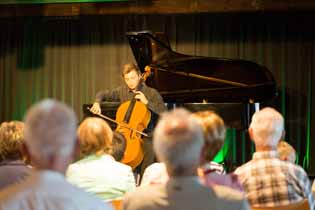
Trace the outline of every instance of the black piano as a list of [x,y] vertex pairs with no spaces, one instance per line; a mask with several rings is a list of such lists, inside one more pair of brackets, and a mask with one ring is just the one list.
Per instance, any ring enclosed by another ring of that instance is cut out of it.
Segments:
[[[255,109],[254,104],[261,103],[272,100],[276,96],[277,92],[276,83],[271,72],[265,67],[253,62],[239,59],[228,59],[185,55],[173,51],[170,46],[167,36],[163,33],[152,33],[148,31],[142,31],[138,32],[129,32],[126,34],[136,61],[141,71],[144,72],[147,65],[151,71],[150,75],[146,81],[147,85],[157,89],[161,94],[169,109],[176,107],[184,107],[194,112],[204,110],[212,110],[218,113],[224,120],[227,126],[241,130],[245,130],[249,124],[251,114]],[[119,104],[105,103],[101,105],[103,113],[115,118],[113,110],[117,110]],[[85,104],[83,108],[85,115],[89,114]]]
[[206,110],[213,110],[220,114],[225,121],[227,126],[242,130],[247,128],[250,119],[251,111],[255,109],[254,104],[261,103],[272,100],[277,95],[277,89],[275,80],[271,72],[265,67],[253,62],[239,59],[228,59],[185,55],[173,51],[170,46],[167,36],[163,33],[152,33],[148,31],[128,32],[127,37],[135,58],[142,73],[147,65],[151,68],[151,73],[146,83],[159,91],[169,108],[181,106],[193,111]]

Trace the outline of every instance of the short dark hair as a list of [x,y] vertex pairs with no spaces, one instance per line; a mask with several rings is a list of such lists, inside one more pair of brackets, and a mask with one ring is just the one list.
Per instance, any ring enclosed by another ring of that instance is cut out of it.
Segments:
[[129,73],[133,71],[135,71],[139,74],[141,74],[141,72],[137,65],[136,65],[132,63],[127,63],[129,64],[125,64],[122,69],[122,75],[124,78],[124,75]]
[[121,161],[123,159],[126,147],[126,140],[124,136],[124,135],[119,132],[115,131],[114,133],[113,131],[112,149],[112,155],[116,161]]

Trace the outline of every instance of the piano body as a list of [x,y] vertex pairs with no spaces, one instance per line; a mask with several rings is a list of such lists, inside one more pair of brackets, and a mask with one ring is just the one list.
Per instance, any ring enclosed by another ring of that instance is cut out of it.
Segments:
[[277,93],[277,89],[275,80],[271,72],[265,67],[253,62],[239,59],[227,59],[210,57],[192,56],[181,54],[173,51],[170,46],[168,39],[164,33],[152,33],[148,31],[140,31],[138,32],[129,32],[126,34],[139,68],[143,72],[146,66],[150,67],[151,73],[145,82],[150,86],[158,90],[167,104],[169,108],[176,107],[184,107],[192,111],[207,110],[213,110],[220,114],[225,121],[227,126],[243,130],[247,128],[250,120],[250,113],[255,103],[265,102],[274,98]]

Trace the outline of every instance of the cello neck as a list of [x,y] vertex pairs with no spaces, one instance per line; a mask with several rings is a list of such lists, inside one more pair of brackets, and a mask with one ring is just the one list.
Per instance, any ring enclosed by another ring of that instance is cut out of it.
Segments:
[[[134,92],[132,99],[131,98],[130,104],[125,114],[123,122],[127,123],[128,124],[130,120],[132,112],[134,108],[136,100],[135,98],[136,94]],[[139,91],[142,87],[143,84],[141,80],[135,90],[135,91]]]

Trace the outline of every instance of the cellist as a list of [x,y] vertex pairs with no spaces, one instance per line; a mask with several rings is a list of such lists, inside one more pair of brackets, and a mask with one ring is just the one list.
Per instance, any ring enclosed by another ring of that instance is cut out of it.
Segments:
[[[123,103],[130,100],[134,97],[138,100],[145,104],[152,114],[154,116],[158,116],[158,114],[166,110],[163,100],[161,96],[158,91],[152,88],[147,86],[143,81],[140,70],[136,65],[132,64],[125,64],[122,69],[122,76],[125,84],[117,88],[110,90],[105,90],[101,91],[96,94],[96,99],[91,109],[91,111],[98,114],[101,113],[100,103],[105,101],[118,102]],[[154,162],[154,153],[152,147],[152,138],[144,138],[143,145],[144,157],[140,167],[140,174],[142,175],[144,171],[147,166]],[[152,127],[152,126],[151,126],[145,131],[150,134]],[[153,126],[154,122],[150,124]],[[154,117],[152,120],[154,121]]]

